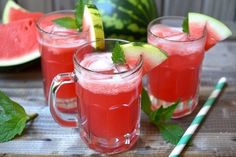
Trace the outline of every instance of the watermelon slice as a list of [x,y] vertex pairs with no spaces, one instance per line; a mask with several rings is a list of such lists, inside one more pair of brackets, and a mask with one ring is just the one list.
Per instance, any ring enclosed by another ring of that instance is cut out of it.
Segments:
[[0,57],[0,67],[9,67],[23,64],[34,60],[40,57],[39,49],[37,40],[36,35],[37,33],[35,21],[44,14],[42,13],[33,13],[29,12],[11,0],[8,0],[8,1],[4,9],[3,16],[3,23],[5,24],[0,25],[0,52],[1,50]]
[[219,41],[223,40],[232,35],[232,33],[228,27],[220,21],[214,18],[203,14],[190,12],[191,13],[188,13],[189,28],[189,32],[191,36],[196,36],[196,37],[202,34],[205,28],[206,28],[207,37],[206,42],[205,49],[207,50],[212,47]]
[[92,41],[98,41],[93,43],[95,44],[93,46],[100,49],[104,48],[104,32],[103,27],[102,18],[99,12],[99,11],[95,5],[89,4],[87,5],[85,5],[83,17],[83,24],[82,31],[85,32],[89,32],[89,40]]
[[8,0],[5,6],[3,13],[2,22],[4,23],[8,23],[10,20],[10,14],[12,13],[10,13],[12,9],[19,10],[23,11],[21,12],[26,12],[26,10],[24,9],[13,1],[14,0]]
[[40,57],[36,35],[36,28],[35,23],[33,19],[23,19],[25,20],[20,20],[18,21],[0,25],[0,52],[1,50],[0,57],[0,67],[4,67],[18,65],[28,62]]
[[31,18],[35,20],[36,20],[44,14],[40,12],[29,12],[23,8],[13,1],[12,0],[8,0],[4,9],[3,16],[3,23],[8,23],[14,21],[20,20],[22,19]]
[[121,47],[125,55],[126,62],[129,64],[133,64],[132,63],[137,61],[137,58],[138,60],[141,54],[143,58],[143,74],[145,74],[147,73],[167,59],[168,57],[167,53],[160,49],[152,45],[145,43],[136,42],[132,42],[127,44],[122,44]]

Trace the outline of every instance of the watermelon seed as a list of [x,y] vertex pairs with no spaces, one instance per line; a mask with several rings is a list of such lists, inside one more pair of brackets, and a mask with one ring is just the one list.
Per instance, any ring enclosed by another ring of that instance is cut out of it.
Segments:
[[24,28],[27,32],[28,28],[26,25]]
[[29,21],[29,26],[30,26],[34,23],[32,21]]

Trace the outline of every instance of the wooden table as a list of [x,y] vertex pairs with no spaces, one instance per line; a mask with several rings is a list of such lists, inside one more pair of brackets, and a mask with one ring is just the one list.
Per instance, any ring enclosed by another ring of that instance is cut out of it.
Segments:
[[[89,149],[86,146],[81,140],[76,129],[63,128],[56,124],[49,113],[49,109],[44,100],[42,85],[42,77],[39,63],[30,68],[17,72],[0,72],[0,89],[9,95],[13,99],[23,105],[27,112],[36,112],[40,115],[33,123],[29,124],[23,135],[16,138],[12,141],[0,144],[0,157],[11,156],[100,156],[100,154]],[[204,122],[201,126],[194,138],[191,146],[187,147],[183,153],[184,156],[236,156],[236,51],[236,43],[233,41],[226,41],[218,44],[207,53],[204,62],[201,80],[200,101],[198,107],[193,114],[184,118],[175,121],[179,123],[186,129],[189,125],[196,114],[211,92],[214,85],[220,77],[225,76],[228,80],[228,85],[212,109]],[[146,116],[142,113],[141,124],[141,136],[134,148],[127,152],[113,156],[164,156],[168,156],[174,146],[163,141],[158,130],[149,122]]]

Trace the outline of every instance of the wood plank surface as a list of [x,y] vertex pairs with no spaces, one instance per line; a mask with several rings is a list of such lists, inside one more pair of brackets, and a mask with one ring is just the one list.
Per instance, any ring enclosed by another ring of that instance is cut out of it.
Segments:
[[[32,123],[28,124],[27,128],[24,132],[23,136],[18,137],[11,141],[4,143],[0,143],[0,157],[8,157],[15,156],[19,157],[32,156],[38,157],[45,156],[105,156],[89,149],[81,140],[78,133],[78,129],[64,128],[55,123],[50,114],[49,109],[45,102],[43,94],[41,69],[39,63],[33,66],[17,72],[13,71],[7,72],[0,72],[0,90],[4,91],[13,99],[23,105],[27,112],[31,113],[35,112],[39,113],[39,117]],[[228,85],[217,102],[211,110],[207,118],[203,123],[192,141],[192,145],[186,148],[183,154],[185,156],[202,156],[206,157],[211,156],[236,156],[236,96],[236,42],[232,41],[220,43],[210,50],[206,55],[204,62],[201,80],[200,97],[200,101],[198,106],[194,113],[189,116],[176,120],[172,120],[177,122],[186,129],[189,125],[196,114],[209,95],[213,88],[213,86],[220,77],[226,76],[228,80]],[[141,135],[136,145],[129,151],[115,155],[113,156],[122,157],[142,156],[151,157],[155,156],[166,157],[170,153],[174,146],[163,141],[158,130],[148,120],[146,115],[142,114],[141,119]]]

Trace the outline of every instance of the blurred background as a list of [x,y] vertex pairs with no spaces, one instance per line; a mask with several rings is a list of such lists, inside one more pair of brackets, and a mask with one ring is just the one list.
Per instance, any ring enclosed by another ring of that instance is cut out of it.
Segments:
[[[156,0],[159,16],[168,15],[182,15],[182,16],[186,15],[186,13],[190,11],[201,12],[225,21],[236,21],[236,0]],[[74,7],[74,1],[76,0],[14,0],[17,2],[25,8],[26,8],[32,11],[36,11],[49,12],[53,10],[68,9],[70,9]],[[2,11],[7,0],[0,0],[0,10],[1,8],[0,16],[2,13]]]
[[[111,15],[116,15],[113,13],[117,13],[118,6],[122,6],[126,10],[130,11],[131,10],[136,14],[139,19],[131,19],[133,17],[119,14],[120,20],[125,26],[121,29],[108,29],[109,25],[113,25],[113,27],[119,27],[116,19],[112,18],[107,20],[106,22],[104,17],[103,20],[105,21],[106,33],[113,31],[116,35],[123,32],[123,34],[117,37],[121,38],[125,35],[126,37],[128,33],[133,38],[126,38],[131,40],[131,41],[139,36],[146,36],[146,32],[144,30],[152,18],[157,17],[169,15],[184,16],[190,11],[203,13],[211,16],[217,18],[225,23],[234,32],[236,32],[236,0],[95,0],[93,1],[101,5],[99,7],[100,11],[102,7],[106,11],[113,10]],[[73,9],[75,5],[75,0],[13,0],[29,11],[37,11],[46,13],[51,11],[67,9]],[[153,2],[148,4],[151,5],[151,9],[155,7],[157,10],[157,14],[151,14],[150,7],[146,10],[149,18],[146,20],[140,11],[136,6],[142,3],[142,8],[144,3],[150,2],[151,1]],[[132,29],[132,33],[128,32],[131,30],[126,29],[127,24],[137,23],[136,30]],[[0,0],[0,17],[2,17],[2,13],[7,0]],[[235,39],[235,34],[229,38],[231,39]],[[106,5],[112,1],[113,5]],[[109,34],[110,38],[115,36]],[[143,23],[138,23],[138,20],[139,20]],[[125,22],[126,19],[128,22]],[[129,21],[130,19],[133,21]],[[141,15],[140,17],[139,12]]]

